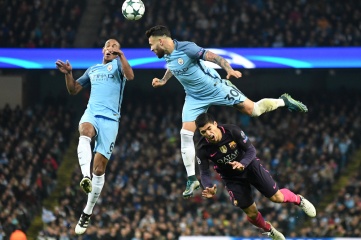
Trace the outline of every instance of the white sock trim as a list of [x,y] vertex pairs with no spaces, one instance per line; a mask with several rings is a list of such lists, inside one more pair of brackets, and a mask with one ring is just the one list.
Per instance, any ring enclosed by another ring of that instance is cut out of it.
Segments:
[[181,129],[180,133],[181,137],[181,151],[183,162],[187,172],[187,176],[191,176],[195,175],[195,150],[193,138],[194,134],[192,131]]
[[279,107],[284,106],[284,102],[283,99],[278,99],[264,98],[259,101],[254,103],[254,106],[251,117],[257,117],[263,114],[264,113],[272,111],[278,108]]
[[105,174],[98,176],[94,174],[93,173],[92,184],[92,192],[89,193],[88,196],[87,204],[84,210],[84,213],[88,214],[92,214],[93,210],[93,209],[99,198],[101,192],[104,185],[105,179]]
[[84,177],[87,176],[90,178],[91,174],[89,173],[91,172],[90,169],[92,157],[91,144],[90,146],[91,140],[91,138],[86,136],[80,136],[77,150],[79,163],[81,170],[82,173]]
[[[183,134],[188,135],[193,137],[194,136],[194,132],[187,130],[182,128],[180,132],[181,136]],[[193,142],[193,139],[192,140]]]

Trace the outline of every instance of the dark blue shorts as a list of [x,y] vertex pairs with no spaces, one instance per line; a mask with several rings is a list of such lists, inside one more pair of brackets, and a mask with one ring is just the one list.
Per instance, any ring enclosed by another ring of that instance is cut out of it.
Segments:
[[226,178],[223,179],[231,200],[234,205],[243,209],[247,208],[253,204],[254,200],[252,194],[251,185],[255,187],[258,191],[268,198],[272,197],[279,189],[268,170],[263,167],[259,159],[255,159],[249,164],[242,175],[242,177]]

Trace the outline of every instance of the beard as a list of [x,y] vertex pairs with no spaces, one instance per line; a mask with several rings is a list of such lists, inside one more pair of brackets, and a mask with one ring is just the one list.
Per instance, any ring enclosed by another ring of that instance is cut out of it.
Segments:
[[158,49],[156,53],[157,57],[160,59],[164,57],[165,53],[166,52],[162,49]]

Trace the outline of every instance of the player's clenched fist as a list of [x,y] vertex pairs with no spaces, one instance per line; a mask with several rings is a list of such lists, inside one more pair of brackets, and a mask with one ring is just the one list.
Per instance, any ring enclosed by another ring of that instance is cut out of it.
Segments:
[[167,82],[162,79],[157,78],[153,78],[152,85],[155,89],[156,88],[162,86]]

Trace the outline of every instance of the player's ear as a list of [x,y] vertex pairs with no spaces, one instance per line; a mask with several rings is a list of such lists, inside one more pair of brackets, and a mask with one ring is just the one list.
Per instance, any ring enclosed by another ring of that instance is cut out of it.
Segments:
[[218,123],[215,121],[214,120],[213,125],[215,125],[217,128]]

